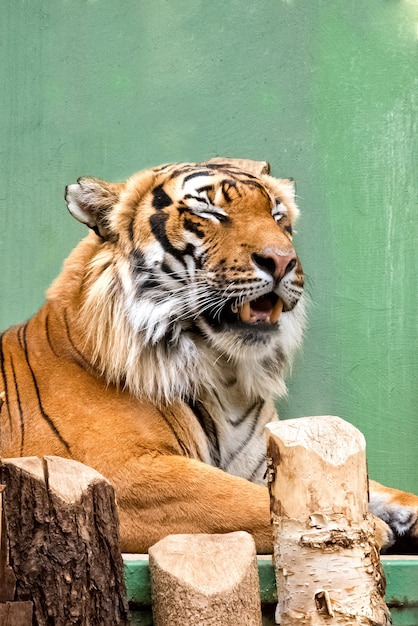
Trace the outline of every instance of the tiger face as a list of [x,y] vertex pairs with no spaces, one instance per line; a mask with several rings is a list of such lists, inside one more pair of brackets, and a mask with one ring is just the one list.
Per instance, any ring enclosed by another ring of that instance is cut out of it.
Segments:
[[[273,178],[267,174],[265,165],[247,161],[241,167],[232,160],[215,160],[204,163],[171,164],[138,173],[123,184],[112,184],[90,178],[83,178],[67,188],[66,197],[69,209],[73,216],[94,230],[101,245],[91,264],[84,305],[86,326],[97,314],[96,294],[112,293],[114,319],[107,335],[114,337],[119,334],[116,327],[125,326],[124,335],[143,353],[146,346],[159,346],[159,351],[192,353],[194,344],[212,351],[212,362],[220,358],[232,362],[245,361],[248,368],[263,359],[265,371],[279,369],[282,378],[282,366],[300,340],[303,315],[301,300],[304,282],[303,270],[292,242],[292,228],[298,214],[292,181]],[[95,337],[96,346],[107,340]],[[96,325],[104,328],[102,318]]]

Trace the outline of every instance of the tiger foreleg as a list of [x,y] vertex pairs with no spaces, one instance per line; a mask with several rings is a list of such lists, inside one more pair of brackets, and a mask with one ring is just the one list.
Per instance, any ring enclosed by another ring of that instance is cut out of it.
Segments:
[[112,476],[106,472],[116,489],[119,509],[122,550],[126,552],[146,552],[150,546],[169,534],[186,533],[224,533],[240,530],[247,531],[253,535],[258,553],[272,553],[272,533],[270,522],[268,488],[228,474],[221,470],[196,460],[178,456],[148,454],[127,463]]
[[[150,546],[169,534],[186,533],[223,533],[244,530],[253,535],[258,553],[272,553],[272,534],[270,519],[268,491],[266,487],[253,484],[242,478],[230,475],[219,469],[193,459],[174,455],[148,454],[139,458],[133,459],[114,471],[108,466],[107,474],[117,491],[121,529],[121,549],[126,552],[147,552]],[[382,486],[370,480],[370,509],[376,517],[376,539],[382,550],[386,550],[401,538],[408,539],[412,548],[418,546],[418,496]]]

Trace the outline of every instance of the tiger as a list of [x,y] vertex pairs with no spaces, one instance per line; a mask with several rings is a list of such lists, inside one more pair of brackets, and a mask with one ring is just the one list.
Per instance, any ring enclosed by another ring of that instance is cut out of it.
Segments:
[[[56,456],[71,458],[97,469],[114,486],[119,511],[121,551],[143,553],[166,535],[180,533],[226,533],[242,529],[252,534],[259,554],[272,552],[264,434],[266,424],[278,419],[274,401],[286,392],[285,380],[304,333],[306,314],[304,272],[293,242],[293,228],[299,214],[293,179],[271,177],[268,162],[246,159],[216,158],[200,163],[171,163],[140,171],[120,184],[86,176],[66,188],[65,198],[70,215],[90,229],[86,237],[76,246],[47,292],[44,306],[30,319],[5,331],[0,338],[0,395],[1,457]],[[418,537],[418,497],[371,483],[370,507],[382,520],[378,540],[384,549],[401,536]]]

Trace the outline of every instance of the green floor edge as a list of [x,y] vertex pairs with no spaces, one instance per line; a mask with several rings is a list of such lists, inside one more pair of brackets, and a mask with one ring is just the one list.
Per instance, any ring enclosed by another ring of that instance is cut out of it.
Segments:
[[[418,626],[418,557],[394,556],[381,557],[387,580],[386,601],[390,609],[394,626]],[[151,587],[147,555],[138,555],[124,554],[124,560],[126,585],[131,611],[131,624],[137,626],[147,626],[152,624],[151,609]],[[270,557],[258,557],[261,602],[266,608],[266,613],[272,614],[268,607],[273,607],[277,601],[276,594],[274,571]],[[270,617],[266,617],[265,625],[272,623]]]

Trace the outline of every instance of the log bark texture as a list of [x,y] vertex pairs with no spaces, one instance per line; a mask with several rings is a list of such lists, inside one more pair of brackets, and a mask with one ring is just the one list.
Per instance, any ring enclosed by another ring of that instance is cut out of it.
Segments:
[[154,626],[234,626],[238,625],[261,626],[262,622],[256,554],[254,541],[249,534],[241,531],[227,534],[170,535],[150,548],[149,555],[152,589]]
[[339,418],[326,416],[303,418],[268,424],[267,429],[268,476],[271,501],[271,511],[275,542],[274,550],[278,599],[276,622],[282,626],[345,625],[384,626],[391,623],[389,613],[384,600],[385,580],[374,538],[374,521],[368,510],[368,487],[364,437],[356,428]]
[[9,558],[16,580],[15,600],[33,601],[34,613],[33,624],[40,626],[48,625],[61,626],[113,626],[127,623],[127,605],[123,572],[123,563],[119,548],[118,521],[113,488],[100,474],[76,461],[51,456],[40,459],[36,457],[3,460],[1,468],[2,482],[6,484],[4,506],[9,545]]
[[32,624],[33,606],[32,601],[14,601],[16,585],[16,580],[12,569],[9,564],[9,546],[6,529],[4,509],[4,486],[0,484],[0,626],[27,626]]

